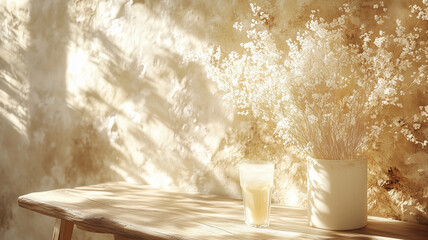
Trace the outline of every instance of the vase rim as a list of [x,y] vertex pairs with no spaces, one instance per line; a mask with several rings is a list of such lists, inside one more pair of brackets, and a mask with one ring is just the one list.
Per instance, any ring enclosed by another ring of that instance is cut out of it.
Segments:
[[307,158],[321,162],[342,162],[359,161],[365,161],[368,159],[365,157],[350,159],[340,159],[342,160],[334,159],[324,159],[314,158],[310,156]]

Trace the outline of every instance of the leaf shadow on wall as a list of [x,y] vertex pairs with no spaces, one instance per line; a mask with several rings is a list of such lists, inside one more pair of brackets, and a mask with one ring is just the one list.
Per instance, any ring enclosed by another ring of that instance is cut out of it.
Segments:
[[[209,161],[210,156],[198,157],[192,152],[191,145],[197,143],[201,149],[208,151],[213,147],[204,142],[208,133],[203,131],[203,126],[207,126],[212,121],[226,121],[224,114],[216,114],[214,119],[199,111],[205,109],[200,105],[208,99],[214,98],[206,85],[195,80],[201,77],[200,73],[193,73],[193,76],[189,76],[194,66],[182,65],[181,61],[182,57],[166,48],[159,48],[154,56],[153,66],[144,66],[151,69],[142,77],[138,70],[137,59],[127,58],[111,40],[101,32],[86,33],[101,40],[105,54],[109,54],[105,61],[98,63],[95,56],[90,57],[91,61],[97,64],[103,74],[102,78],[124,96],[139,111],[138,115],[144,116],[139,121],[132,120],[128,111],[119,107],[109,109],[113,115],[117,115],[126,120],[126,131],[130,134],[124,142],[117,142],[123,148],[130,142],[137,143],[142,160],[136,159],[136,156],[128,152],[120,168],[132,179],[137,179],[137,182],[146,182],[156,185],[163,185],[150,178],[151,170],[147,168],[148,165],[170,180],[172,186],[183,187],[184,182],[195,185],[197,191],[205,192],[209,190],[203,187],[204,181],[208,181],[212,188],[221,188],[221,185],[202,161]],[[102,105],[107,105],[111,100],[94,90],[87,90],[86,95],[90,101],[94,101]],[[167,86],[178,90],[173,90],[169,93],[170,99],[160,93],[159,86]],[[220,113],[220,107],[211,100],[210,111]],[[158,132],[149,130],[147,128],[157,128]],[[189,132],[184,126],[188,126]],[[193,177],[197,180],[188,179]]]
[[[31,19],[28,29],[31,37],[29,49],[26,55],[26,59],[30,88],[28,103],[30,118],[28,133],[30,140],[30,153],[35,153],[40,162],[41,172],[45,175],[52,176],[55,184],[63,187],[94,183],[104,180],[115,179],[114,175],[110,177],[111,172],[106,166],[108,162],[117,162],[120,154],[111,147],[102,134],[96,132],[91,122],[85,121],[88,116],[84,109],[76,108],[68,102],[67,81],[67,69],[70,64],[67,60],[67,54],[70,38],[70,22],[67,11],[68,1],[53,3],[49,1],[43,4],[35,3],[31,4]],[[55,167],[59,166],[59,172]]]
[[0,41],[0,143],[0,181],[3,186],[0,191],[0,222],[0,236],[11,227],[10,219],[12,218],[14,210],[16,198],[19,193],[26,185],[22,186],[22,182],[17,186],[16,182],[19,182],[25,175],[21,168],[26,158],[25,150],[28,145],[26,137],[26,130],[28,119],[25,108],[26,97],[25,88],[26,82],[24,68],[23,64],[19,63],[20,57],[16,57],[15,55],[21,56],[24,52],[24,47],[18,42],[13,39],[19,39],[18,24],[21,18],[2,6],[0,10],[0,22],[7,24],[2,29]]
[[[16,201],[18,196],[26,193],[62,187],[70,187],[120,179],[122,178],[108,167],[124,158],[95,128],[94,124],[86,120],[88,114],[85,110],[73,107],[67,101],[67,91],[66,74],[68,65],[67,58],[67,47],[69,43],[69,22],[67,10],[67,1],[52,2],[52,1],[41,2],[29,3],[29,19],[26,31],[22,28],[25,22],[3,6],[0,12],[0,19],[7,23],[6,38],[2,38],[0,43],[2,54],[0,58],[1,76],[0,89],[2,93],[2,99],[0,119],[1,123],[1,180],[5,187],[1,190],[0,203],[4,206],[0,213],[0,234],[14,238],[24,238],[20,235],[31,236],[35,239],[47,238],[51,233],[52,219],[19,208]],[[20,41],[27,31],[29,39],[28,46]],[[29,221],[33,224],[23,224]]]
[[251,14],[250,1],[241,1],[233,2],[225,0],[211,2],[201,1],[182,1],[168,2],[156,1],[134,0],[133,7],[143,7],[147,9],[161,21],[166,17],[173,22],[173,26],[179,29],[185,34],[202,42],[213,44],[220,47],[227,52],[234,50],[239,52],[241,42],[248,40],[243,32],[240,32],[232,27],[234,22],[245,21],[251,18]]

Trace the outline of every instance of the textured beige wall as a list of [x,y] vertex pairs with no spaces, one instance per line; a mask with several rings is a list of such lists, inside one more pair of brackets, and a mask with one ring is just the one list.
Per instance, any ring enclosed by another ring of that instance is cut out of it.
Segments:
[[[215,85],[207,79],[201,65],[182,60],[189,51],[204,52],[211,46],[220,46],[225,49],[235,49],[243,39],[231,26],[236,21],[248,21],[251,17],[249,4],[245,1],[145,1],[21,0],[2,0],[0,5],[0,176],[2,187],[0,191],[0,239],[46,239],[50,237],[53,219],[17,207],[17,196],[30,192],[119,180],[148,184],[161,187],[204,192],[240,197],[236,166],[243,158],[262,158],[274,161],[277,165],[274,195],[275,201],[297,206],[305,206],[306,176],[306,165],[267,133],[270,126],[235,115],[229,103],[224,102]],[[405,142],[392,147],[386,135],[384,143],[370,155],[369,212],[373,214],[411,221],[428,222],[427,208],[428,190],[428,153]],[[285,38],[293,37],[306,21],[310,8],[321,8],[324,15],[333,16],[341,1],[296,1],[260,2],[261,6],[275,18],[271,31]],[[389,167],[400,169],[401,185],[388,191],[379,184],[388,178]],[[101,238],[105,236],[76,231],[75,239]],[[397,13],[409,4],[392,1]],[[426,97],[414,98],[415,104],[427,104]],[[361,21],[365,17],[362,10]]]

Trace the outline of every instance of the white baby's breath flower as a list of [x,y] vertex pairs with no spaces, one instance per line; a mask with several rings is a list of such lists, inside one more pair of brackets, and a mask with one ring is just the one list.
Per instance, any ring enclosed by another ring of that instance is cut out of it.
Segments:
[[414,125],[413,123],[413,127],[415,130],[419,130],[421,126],[419,123],[415,123]]
[[379,37],[375,38],[374,44],[378,47],[380,48],[385,41],[386,40],[385,37]]
[[242,31],[243,27],[243,23],[241,22],[236,22],[233,24],[233,28],[238,30],[241,31]]
[[[286,144],[292,144],[313,157],[341,159],[355,157],[375,144],[380,134],[389,129],[401,133],[410,141],[423,147],[426,143],[418,138],[414,131],[424,128],[428,119],[428,106],[422,105],[417,119],[398,115],[409,103],[402,100],[427,86],[427,66],[428,50],[425,41],[427,32],[423,30],[403,27],[400,20],[396,21],[395,32],[391,33],[388,29],[379,30],[378,34],[370,30],[370,24],[359,27],[360,36],[350,39],[347,30],[352,16],[349,5],[345,4],[340,10],[343,14],[338,18],[328,21],[318,16],[319,11],[312,11],[305,30],[298,33],[296,38],[285,40],[289,48],[288,53],[283,53],[278,47],[275,39],[267,29],[266,22],[270,17],[255,4],[251,4],[253,18],[248,29],[241,23],[235,23],[234,28],[240,31],[245,28],[248,40],[240,44],[243,53],[232,52],[227,56],[222,56],[220,49],[214,52],[211,59],[204,62],[208,77],[217,83],[220,90],[225,92],[225,97],[234,103],[239,114],[248,115],[267,121],[273,122],[275,134]],[[418,6],[411,6],[412,14],[423,21],[428,0],[423,0],[424,7]],[[387,15],[376,10],[379,15],[374,16],[375,23],[382,24],[389,19]],[[379,2],[374,8],[381,8],[385,13],[384,2]]]
[[396,94],[396,89],[392,88],[393,87],[387,87],[389,88],[385,88],[384,93],[386,96],[396,95],[397,93]]

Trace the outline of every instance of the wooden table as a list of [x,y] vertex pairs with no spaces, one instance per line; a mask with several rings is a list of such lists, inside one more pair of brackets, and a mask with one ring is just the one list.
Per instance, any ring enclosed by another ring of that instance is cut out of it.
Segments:
[[218,196],[176,192],[156,189],[151,187],[120,182],[74,188],[32,193],[19,197],[18,201],[20,206],[43,214],[57,218],[52,239],[71,239],[74,225],[85,230],[102,233],[109,233],[114,235],[116,239],[260,239],[341,239],[345,238],[368,239],[428,239],[428,226],[375,217],[369,217],[367,227],[358,230],[348,231],[331,231],[313,228],[307,225],[306,210],[273,204],[271,211],[271,220],[270,227],[266,229],[251,228],[244,224],[242,200],[226,198]]

